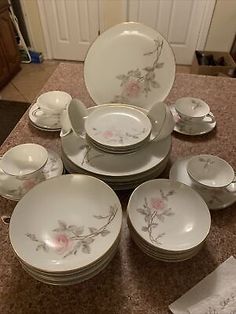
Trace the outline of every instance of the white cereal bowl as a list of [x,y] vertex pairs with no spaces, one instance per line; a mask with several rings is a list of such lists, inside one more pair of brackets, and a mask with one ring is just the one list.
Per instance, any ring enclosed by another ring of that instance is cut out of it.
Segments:
[[198,155],[191,158],[188,163],[187,167],[187,171],[190,177],[197,183],[203,186],[210,188],[222,188],[227,186],[234,181],[235,177],[234,169],[226,161],[222,159],[217,156],[205,154],[201,154],[203,155]]
[[44,167],[48,159],[48,153],[46,149],[42,146],[37,144],[31,143],[24,144],[18,145],[9,150],[1,157],[0,164],[1,169],[7,174],[18,177],[22,177],[36,174],[40,170]]
[[182,183],[165,179],[157,179],[145,182],[135,189],[129,200],[127,211],[129,219],[133,227],[142,239],[150,245],[165,250],[178,252],[188,250],[197,246],[203,242],[209,233],[211,222],[210,214],[206,204],[199,194],[188,186]]
[[66,107],[70,102],[72,99],[72,97],[67,93],[63,91],[50,91],[40,95],[37,100],[37,103],[40,108],[40,109],[45,110],[59,111],[59,112],[66,108]]
[[121,229],[122,217],[122,209],[118,198],[113,190],[103,182],[93,177],[84,175],[64,175],[43,182],[36,186],[25,195],[16,206],[12,215],[9,228],[10,241],[15,252],[19,259],[32,267],[45,272],[70,272],[81,268],[91,264],[102,256],[111,248],[118,237]]

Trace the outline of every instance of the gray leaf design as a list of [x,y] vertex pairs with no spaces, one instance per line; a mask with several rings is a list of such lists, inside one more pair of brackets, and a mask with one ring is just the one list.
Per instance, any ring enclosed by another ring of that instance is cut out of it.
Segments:
[[104,219],[104,216],[100,215],[93,215],[93,217],[95,217],[97,219]]
[[97,232],[97,228],[93,227],[89,227],[89,230],[92,234]]
[[91,250],[89,246],[90,245],[84,244],[83,244],[82,248],[82,252],[86,254],[90,254]]
[[35,235],[33,234],[28,233],[25,235],[33,241],[37,241],[37,239]]
[[79,227],[75,225],[69,225],[67,229],[71,231],[73,233],[78,236],[82,234],[83,234],[84,230],[84,226],[79,226]]
[[143,215],[145,215],[149,214],[148,211],[142,208],[138,208],[137,210],[136,208],[136,211]]
[[148,227],[144,226],[143,226],[141,230],[145,232],[149,231],[148,230]]
[[60,220],[58,220],[58,224],[61,229],[61,230],[65,230],[67,228],[67,224],[64,222]]
[[159,88],[160,87],[159,83],[158,83],[155,81],[151,81],[151,86],[154,88]]
[[83,244],[87,244],[88,245],[94,242],[94,239],[92,238],[86,238],[88,239],[84,239],[82,242]]
[[110,233],[110,231],[106,229],[104,229],[103,231],[102,229],[101,236],[105,237],[106,236]]

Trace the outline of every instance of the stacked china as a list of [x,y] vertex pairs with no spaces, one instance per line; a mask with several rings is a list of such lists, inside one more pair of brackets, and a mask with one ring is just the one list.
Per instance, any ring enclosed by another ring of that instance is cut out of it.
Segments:
[[82,173],[92,175],[104,181],[116,190],[133,188],[145,181],[159,176],[166,166],[171,149],[171,136],[174,126],[174,120],[169,108],[162,103],[169,93],[175,79],[175,59],[170,45],[160,33],[142,24],[130,22],[116,25],[99,36],[90,47],[84,63],[84,78],[86,87],[96,106],[88,109],[80,104],[79,109],[74,98],[68,107],[68,112],[64,111],[62,118],[62,124],[61,137],[63,162],[67,171],[71,173]]
[[160,261],[173,262],[177,262],[189,259],[196,255],[202,247],[206,239],[210,229],[211,221],[209,210],[206,204],[199,194],[188,186],[182,183],[165,179],[158,179],[145,182],[135,189],[130,198],[127,209],[127,219],[130,232],[132,238],[139,248],[146,254]]
[[[76,125],[82,125],[82,123],[77,124],[78,118],[74,123],[72,117],[70,121],[73,132],[69,132],[65,131],[61,139],[62,143],[62,156],[64,165],[69,173],[81,173],[93,175],[104,181],[117,190],[132,188],[149,179],[154,178],[161,174],[166,167],[171,149],[171,138],[170,134],[173,130],[174,124],[172,116],[167,106],[163,103],[159,103],[154,106],[150,116],[150,111],[132,106],[117,104],[109,104],[101,106],[88,108],[84,126],[84,130]],[[69,106],[68,110],[70,114],[70,108],[76,107],[76,100],[73,100]],[[157,118],[152,112],[158,112]],[[72,116],[75,117],[75,110]],[[67,126],[69,123],[63,123]]]
[[122,209],[118,198],[112,189],[103,182],[93,177],[81,175],[64,175],[41,183],[27,193],[24,198],[19,201],[15,208],[11,218],[9,231],[11,244],[16,255],[24,270],[35,279],[53,285],[71,285],[88,279],[94,276],[106,267],[112,259],[116,252],[119,244],[122,219]]

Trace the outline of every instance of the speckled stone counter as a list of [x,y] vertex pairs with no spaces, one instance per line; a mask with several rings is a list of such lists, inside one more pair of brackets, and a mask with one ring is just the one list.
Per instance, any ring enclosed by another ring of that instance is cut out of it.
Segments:
[[[122,237],[118,252],[107,268],[95,277],[85,282],[74,286],[62,287],[51,286],[38,282],[25,273],[14,255],[9,242],[8,233],[8,226],[1,224],[0,231],[0,314],[14,314],[55,313],[59,314],[88,313],[140,313],[150,313],[161,314],[168,313],[168,305],[192,287],[231,255],[236,256],[236,204],[226,209],[212,212],[212,227],[208,238],[202,250],[193,259],[179,263],[167,263],[155,261],[142,253],[131,240],[125,219],[123,224]],[[168,105],[174,103],[177,98],[188,96],[203,98],[209,105],[217,120],[217,128],[212,132],[204,136],[188,137],[183,135],[173,134],[173,146],[171,156],[171,162],[181,156],[203,153],[215,154],[225,159],[236,169],[236,146],[235,142],[236,130],[236,79],[200,76],[184,74],[177,74],[175,82],[167,101]],[[80,99],[89,106],[93,105],[93,102],[87,93],[83,79],[83,64],[61,63],[44,87],[41,92],[52,90],[63,90]],[[30,125],[26,113],[0,149],[0,155],[13,146],[21,143],[30,142],[39,143],[60,153],[60,144],[59,133],[41,132]],[[11,214],[16,202],[6,200],[0,197],[0,214]],[[125,207],[130,191],[125,191],[119,195]]]

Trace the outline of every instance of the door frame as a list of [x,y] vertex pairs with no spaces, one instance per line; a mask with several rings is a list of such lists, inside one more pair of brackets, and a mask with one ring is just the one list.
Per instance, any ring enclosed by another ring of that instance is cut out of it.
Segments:
[[52,50],[51,43],[49,35],[48,25],[47,23],[46,14],[45,1],[43,0],[37,0],[38,8],[39,8],[39,12],[43,33],[46,49],[46,53],[45,58],[48,59],[52,59]]
[[205,0],[206,2],[205,10],[204,13],[201,24],[199,35],[196,47],[197,50],[204,50],[206,45],[207,39],[209,32],[211,23],[215,8],[216,2],[216,0]]

